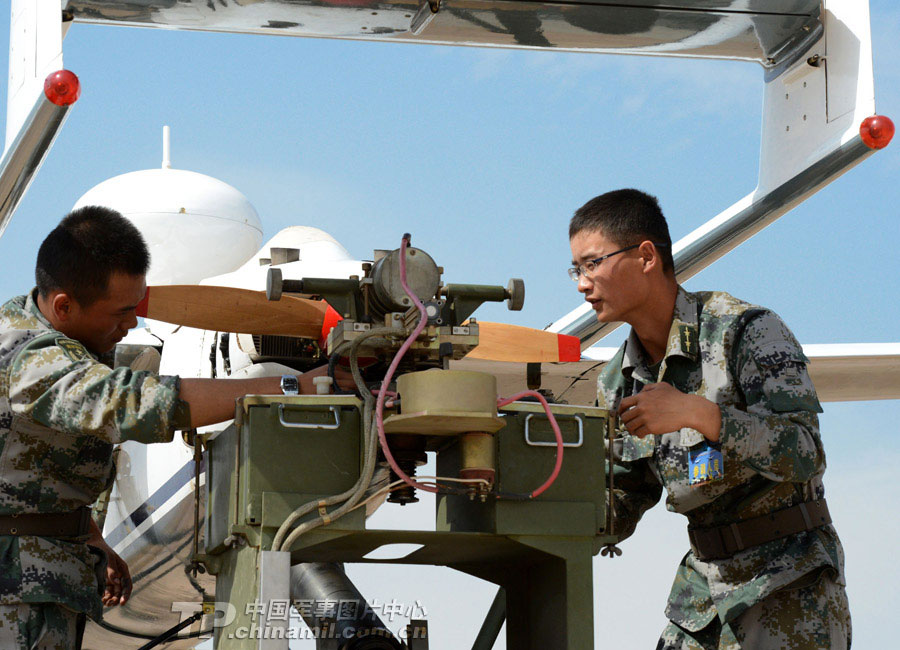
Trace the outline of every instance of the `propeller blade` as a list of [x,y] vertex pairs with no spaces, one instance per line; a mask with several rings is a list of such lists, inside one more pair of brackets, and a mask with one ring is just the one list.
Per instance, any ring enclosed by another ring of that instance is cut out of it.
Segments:
[[196,285],[149,286],[144,299],[138,306],[137,315],[148,318],[200,329],[250,334],[296,336],[318,339],[321,335],[328,304],[323,301],[314,301],[286,295],[280,301],[269,301],[264,292],[228,287]]
[[510,362],[570,362],[579,361],[581,357],[580,341],[577,337],[525,327],[500,323],[478,321],[479,331],[479,345],[466,355],[465,359],[477,359]]
[[[137,315],[148,318],[200,329],[263,335],[278,335],[314,338],[323,342],[328,332],[342,318],[326,302],[285,295],[278,301],[269,301],[264,292],[229,287],[197,285],[149,286],[145,298],[138,306]],[[572,362],[581,359],[579,338],[526,327],[499,323],[479,322],[479,345],[465,358],[512,362]]]

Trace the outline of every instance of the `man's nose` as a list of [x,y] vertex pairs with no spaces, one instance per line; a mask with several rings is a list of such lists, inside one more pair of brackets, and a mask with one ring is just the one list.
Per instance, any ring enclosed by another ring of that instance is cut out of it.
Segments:
[[585,273],[581,273],[578,277],[577,288],[579,292],[586,293],[590,292],[593,286],[592,281],[587,277]]
[[128,330],[132,329],[136,327],[138,323],[137,317],[135,311],[130,311],[127,318],[122,325],[125,325],[125,329]]

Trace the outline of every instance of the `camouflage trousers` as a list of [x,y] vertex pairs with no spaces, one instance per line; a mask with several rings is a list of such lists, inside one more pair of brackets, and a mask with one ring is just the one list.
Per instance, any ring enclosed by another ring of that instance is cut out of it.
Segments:
[[830,571],[820,572],[814,583],[803,579],[776,592],[724,625],[717,617],[705,628],[696,632],[687,631],[670,622],[660,638],[657,650],[820,650],[826,648],[832,650],[849,650],[851,641],[851,623],[845,588],[835,583]]
[[84,615],[52,603],[32,604],[0,605],[0,650],[79,650],[85,622]]

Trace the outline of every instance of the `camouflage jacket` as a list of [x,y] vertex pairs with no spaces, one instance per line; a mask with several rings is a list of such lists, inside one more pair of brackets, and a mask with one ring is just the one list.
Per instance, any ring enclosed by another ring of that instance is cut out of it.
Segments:
[[[720,440],[725,476],[704,485],[690,486],[688,471],[689,454],[706,443],[699,431],[687,428],[659,436],[633,437],[623,429],[614,443],[616,532],[626,537],[632,533],[643,512],[658,501],[665,486],[667,509],[684,514],[691,526],[703,527],[724,525],[823,497],[824,453],[818,431],[819,402],[806,370],[807,360],[794,336],[774,312],[739,301],[724,292],[689,293],[679,287],[665,355],[655,373],[634,331],[605,368],[597,381],[600,407],[615,410],[623,397],[637,393],[645,384],[666,381],[681,391],[702,396],[720,405],[722,417]],[[821,568],[831,567],[843,585],[843,552],[834,529],[830,525],[749,548],[723,560],[701,561],[690,551],[679,565],[666,612],[671,621],[694,632],[706,626],[717,615],[726,623],[773,592]]]
[[[112,445],[128,439],[147,443],[169,441],[188,415],[185,403],[178,399],[178,377],[161,377],[124,368],[113,370],[99,362],[83,345],[54,330],[35,305],[33,294],[8,300],[0,309],[0,514],[33,513],[62,513],[92,504],[113,479]],[[24,536],[0,536],[0,604],[55,602],[98,619],[102,612],[95,572],[100,556],[81,540]]]

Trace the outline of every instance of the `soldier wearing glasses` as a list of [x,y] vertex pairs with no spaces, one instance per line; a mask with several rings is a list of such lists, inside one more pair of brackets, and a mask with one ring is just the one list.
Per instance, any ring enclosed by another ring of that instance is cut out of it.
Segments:
[[738,300],[723,292],[687,292],[676,282],[668,227],[655,197],[627,188],[593,198],[574,214],[569,231],[574,267],[568,271],[602,322],[624,321],[632,326],[629,338],[605,367],[598,381],[599,406],[619,412],[622,428],[614,448],[616,530],[630,536],[643,513],[657,502],[665,486],[667,509],[686,515],[691,549],[679,564],[666,611],[669,620],[657,650],[776,648],[801,650],[849,648],[851,632],[843,569],[843,551],[826,506],[822,478],[826,462],[818,428],[819,400],[805,368],[808,360],[791,332],[774,312]]

